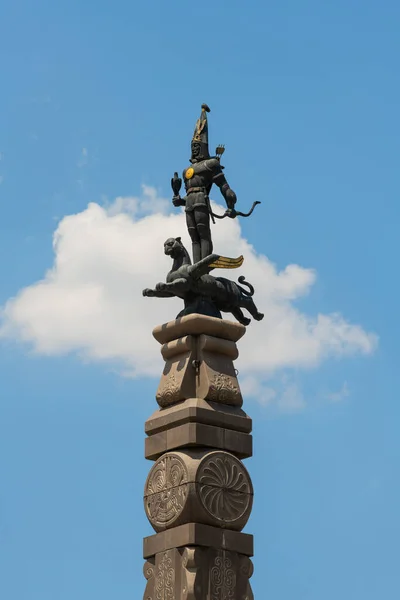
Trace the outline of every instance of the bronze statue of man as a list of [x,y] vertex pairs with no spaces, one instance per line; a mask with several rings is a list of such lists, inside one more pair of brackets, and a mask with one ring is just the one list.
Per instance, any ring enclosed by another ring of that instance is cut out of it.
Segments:
[[201,114],[196,124],[191,146],[191,166],[182,171],[186,194],[184,198],[180,197],[179,192],[181,181],[176,174],[172,182],[174,193],[173,201],[174,206],[185,206],[186,219],[188,231],[192,241],[193,262],[196,263],[212,253],[213,247],[210,226],[210,216],[212,216],[210,205],[209,195],[212,185],[215,184],[219,187],[227,206],[226,216],[235,216],[234,208],[236,201],[236,194],[230,187],[223,173],[223,168],[220,163],[220,156],[210,157],[208,145],[208,127],[207,114],[211,109],[204,103],[201,108]]

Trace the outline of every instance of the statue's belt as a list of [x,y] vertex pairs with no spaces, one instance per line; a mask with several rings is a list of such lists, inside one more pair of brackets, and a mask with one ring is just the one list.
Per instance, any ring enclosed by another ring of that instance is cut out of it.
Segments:
[[205,187],[193,187],[188,189],[186,195],[188,196],[193,193],[195,193],[202,192],[207,193],[207,191]]

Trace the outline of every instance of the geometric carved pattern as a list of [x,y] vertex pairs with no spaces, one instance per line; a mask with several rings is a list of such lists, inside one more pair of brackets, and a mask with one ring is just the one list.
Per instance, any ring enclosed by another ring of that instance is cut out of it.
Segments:
[[208,548],[201,546],[194,546],[175,549],[160,553],[153,557],[150,570],[146,562],[145,573],[147,583],[143,600],[254,600],[250,583],[250,579],[253,573],[253,566],[249,557],[233,552],[221,549]]
[[153,526],[168,526],[179,516],[183,509],[186,501],[188,476],[186,466],[180,457],[173,453],[169,453],[157,461],[151,470],[148,477],[145,488],[145,507],[146,513]]
[[226,600],[235,598],[236,584],[236,575],[229,553],[224,551],[219,551],[215,558],[213,565],[210,572],[210,596],[211,600]]
[[155,600],[175,600],[174,586],[175,582],[175,570],[172,557],[173,553],[171,551],[164,553],[158,566],[155,585]]
[[213,518],[223,523],[232,523],[243,517],[247,512],[250,516],[252,500],[252,486],[250,478],[243,464],[234,456],[225,452],[214,452],[206,455],[200,464],[196,478],[199,485],[199,495],[202,505]]

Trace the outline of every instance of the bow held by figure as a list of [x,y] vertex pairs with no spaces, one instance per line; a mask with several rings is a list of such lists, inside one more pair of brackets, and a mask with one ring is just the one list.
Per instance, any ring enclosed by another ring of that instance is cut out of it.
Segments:
[[248,213],[244,213],[240,211],[238,211],[234,208],[229,208],[225,211],[223,215],[218,215],[211,211],[211,215],[215,218],[219,219],[223,219],[227,217],[232,218],[232,219],[238,217],[238,216],[243,217],[248,217],[253,213],[254,209],[257,205],[262,203],[260,201],[256,201],[254,202],[253,202],[252,206]]

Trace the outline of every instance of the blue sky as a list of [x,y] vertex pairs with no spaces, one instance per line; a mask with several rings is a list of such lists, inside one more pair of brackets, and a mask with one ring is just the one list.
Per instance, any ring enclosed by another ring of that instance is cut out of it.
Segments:
[[[155,409],[154,395],[162,363],[150,329],[176,310],[162,302],[139,301],[137,233],[145,226],[158,241],[166,226],[181,227],[182,217],[166,208],[171,174],[187,166],[190,139],[201,102],[208,102],[211,145],[226,143],[225,172],[245,211],[254,199],[263,201],[256,216],[240,225],[219,223],[214,235],[225,251],[240,245],[248,252],[242,271],[258,277],[258,302],[270,319],[249,329],[248,340],[259,339],[260,354],[249,357],[244,339],[239,367],[248,396],[244,407],[254,420],[255,456],[247,462],[256,492],[254,511],[245,531],[256,533],[253,586],[256,598],[313,600],[398,598],[400,590],[397,559],[399,528],[399,355],[397,257],[400,129],[398,115],[400,88],[398,71],[400,6],[393,1],[313,2],[243,2],[189,4],[182,2],[34,2],[4,3],[0,10],[0,60],[2,79],[0,102],[0,194],[2,209],[0,244],[2,320],[0,346],[0,594],[9,600],[140,598],[144,588],[141,553],[142,537],[151,533],[142,506],[143,485],[150,465],[143,458],[143,422]],[[148,284],[152,286],[168,264],[154,246]],[[148,334],[140,333],[144,356],[131,354],[140,320]],[[292,327],[284,336],[276,325],[278,318]]]

